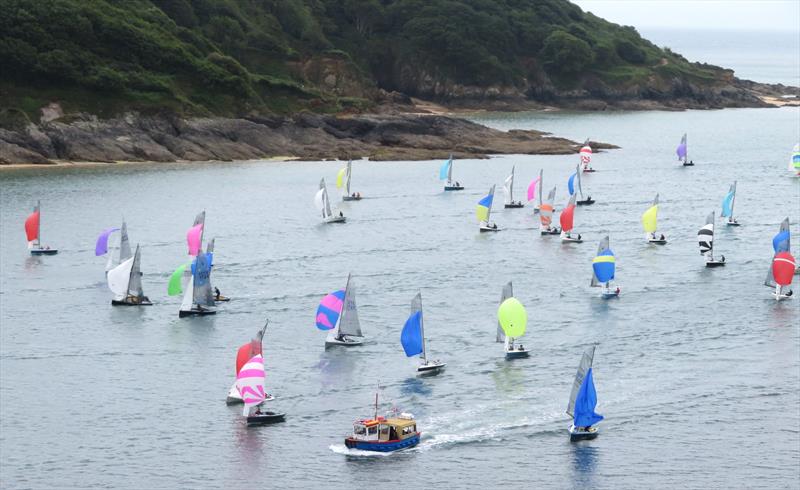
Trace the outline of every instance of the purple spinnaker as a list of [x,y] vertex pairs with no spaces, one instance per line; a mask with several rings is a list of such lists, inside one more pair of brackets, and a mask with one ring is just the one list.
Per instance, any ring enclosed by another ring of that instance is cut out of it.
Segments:
[[97,256],[103,255],[107,253],[108,249],[108,242],[110,234],[116,231],[120,231],[120,228],[110,228],[103,231],[99,236],[96,243],[95,254]]

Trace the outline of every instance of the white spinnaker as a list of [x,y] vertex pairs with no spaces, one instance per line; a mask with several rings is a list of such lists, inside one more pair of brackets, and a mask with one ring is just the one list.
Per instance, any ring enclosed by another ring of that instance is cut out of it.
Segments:
[[127,298],[130,276],[134,261],[133,256],[114,268],[108,271],[107,280],[109,288],[115,295],[115,299],[121,300]]

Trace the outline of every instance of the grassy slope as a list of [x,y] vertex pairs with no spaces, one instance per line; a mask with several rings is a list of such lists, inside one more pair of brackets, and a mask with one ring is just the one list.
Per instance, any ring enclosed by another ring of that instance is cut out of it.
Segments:
[[654,77],[679,77],[698,83],[715,83],[721,70],[693,64],[642,39],[633,28],[618,26],[586,13],[564,0],[21,0],[0,0],[0,109],[36,119],[39,107],[58,99],[67,112],[82,110],[105,116],[128,110],[167,111],[188,114],[290,113],[298,110],[337,111],[345,104],[363,105],[361,101],[337,97],[306,80],[298,66],[312,57],[332,56],[346,61],[365,84],[414,93],[414,72],[424,71],[440,79],[468,85],[522,85],[524,80],[548,79],[558,88],[576,88],[590,77],[612,87],[624,87]]

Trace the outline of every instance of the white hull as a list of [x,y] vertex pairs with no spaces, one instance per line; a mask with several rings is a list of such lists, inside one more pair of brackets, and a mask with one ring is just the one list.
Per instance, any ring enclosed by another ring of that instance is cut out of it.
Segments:
[[339,346],[355,346],[363,344],[363,340],[359,338],[356,338],[345,336],[344,335],[342,340],[332,338],[326,339],[325,345],[326,347]]
[[479,227],[480,232],[496,232],[501,230],[493,223],[482,223]]
[[667,241],[665,238],[664,240],[658,239],[654,239],[650,238],[649,240],[648,238],[648,243],[652,244],[663,245],[667,243]]
[[437,374],[444,370],[446,364],[438,361],[429,361],[417,367],[417,373],[421,375],[432,375]]
[[738,221],[734,220],[730,220],[726,222],[727,227],[728,226],[740,226],[740,224]]
[[505,351],[505,357],[507,360],[510,359],[524,358],[529,357],[530,351],[527,349],[519,349],[515,348],[513,349],[509,349]]
[[794,296],[790,296],[785,294],[781,294],[775,293],[773,291],[772,295],[776,300],[777,301],[781,301],[786,299],[790,299]]
[[346,222],[346,217],[342,216],[335,215],[324,219],[324,223],[342,223]]
[[570,437],[571,441],[586,440],[590,440],[596,438],[599,434],[599,429],[596,427],[590,427],[589,431],[577,430],[573,423],[568,430]]
[[583,241],[582,239],[579,234],[578,237],[571,237],[573,236],[567,234],[562,231],[561,235],[561,239],[562,243],[582,243]]

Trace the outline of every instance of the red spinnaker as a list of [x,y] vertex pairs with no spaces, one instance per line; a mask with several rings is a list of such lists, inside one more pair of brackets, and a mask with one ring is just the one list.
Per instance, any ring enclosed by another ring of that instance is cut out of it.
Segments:
[[560,216],[560,222],[562,231],[567,232],[571,231],[573,228],[573,222],[575,205],[570,205],[563,210]]
[[256,340],[253,340],[245,344],[240,347],[237,354],[236,365],[236,374],[238,374],[243,366],[254,356],[262,354],[262,347],[260,342]]
[[38,210],[29,215],[25,222],[25,228],[27,239],[30,242],[38,238],[40,214]]
[[773,277],[776,283],[782,286],[787,286],[791,284],[796,266],[795,258],[788,252],[781,252],[776,254],[773,260]]

